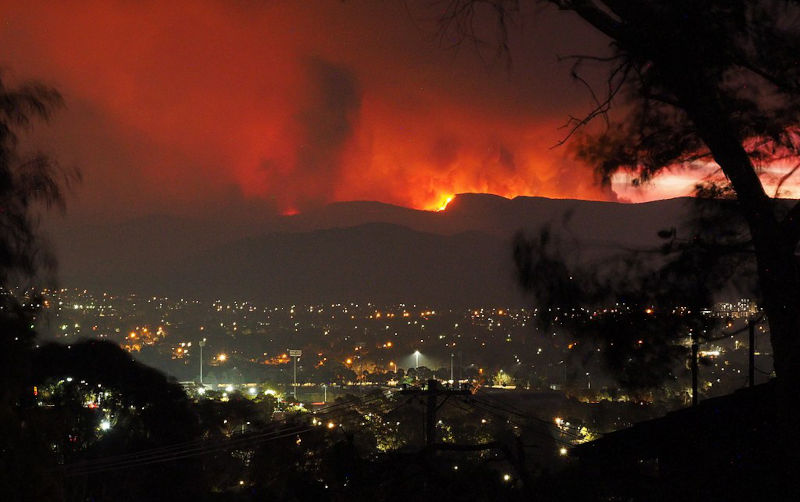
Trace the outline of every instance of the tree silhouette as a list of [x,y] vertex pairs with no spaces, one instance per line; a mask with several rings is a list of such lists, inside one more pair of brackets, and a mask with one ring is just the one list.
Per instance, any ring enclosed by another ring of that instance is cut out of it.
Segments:
[[[79,443],[75,451],[60,450],[65,464],[79,471],[83,462],[90,462],[126,453],[195,439],[200,436],[200,425],[191,403],[180,386],[170,381],[159,371],[139,363],[114,343],[95,340],[85,340],[71,345],[48,343],[34,351],[32,363],[33,372],[31,383],[42,389],[53,389],[61,394],[54,407],[43,412],[53,422],[60,424]],[[63,483],[76,499],[93,496],[99,499],[139,500],[157,492],[166,497],[202,493],[206,480],[196,480],[190,472],[199,466],[195,460],[185,460],[180,465],[175,463],[96,473],[68,477]],[[112,423],[110,430],[97,437],[97,425],[104,417]],[[54,445],[62,441],[65,435],[48,435],[46,429],[38,433]],[[86,400],[91,396],[97,401],[94,409],[87,409]],[[47,401],[55,401],[51,395]]]
[[515,240],[515,258],[523,286],[534,293],[538,301],[535,324],[541,332],[548,334],[558,332],[577,341],[569,345],[569,357],[582,359],[585,364],[598,357],[622,387],[638,394],[661,386],[667,381],[679,381],[678,369],[688,356],[689,339],[699,344],[720,335],[715,331],[719,320],[708,316],[703,312],[713,301],[713,293],[735,273],[743,275],[743,269],[738,266],[747,253],[728,252],[726,239],[698,238],[680,239],[674,230],[661,232],[664,243],[660,248],[638,251],[627,251],[597,263],[577,263],[568,256],[571,243],[564,244],[545,227],[534,237],[518,234]]
[[0,386],[0,404],[7,405],[16,398],[20,383],[26,374],[26,354],[32,348],[34,334],[29,324],[40,305],[38,297],[24,298],[21,293],[36,280],[54,269],[55,260],[38,232],[40,208],[64,207],[64,188],[75,175],[63,170],[51,159],[42,154],[24,155],[19,148],[19,133],[38,119],[48,119],[55,108],[61,106],[62,100],[57,91],[33,82],[16,88],[7,88],[0,79],[0,280],[3,330],[0,339],[0,364],[4,385]]
[[42,455],[46,448],[34,427],[29,407],[33,389],[31,383],[31,361],[35,340],[34,322],[41,306],[42,297],[28,289],[54,271],[55,261],[38,230],[40,211],[55,207],[64,209],[64,190],[78,175],[62,169],[45,154],[26,155],[19,148],[19,135],[39,120],[45,120],[63,103],[57,91],[37,83],[30,83],[10,88],[0,78],[0,427],[4,432],[0,441],[0,491],[9,498],[22,500],[28,497],[43,499],[59,497],[60,488],[53,484],[53,477],[41,471],[47,468]]
[[[776,161],[797,165],[800,145],[797,122],[800,117],[800,67],[795,63],[800,44],[800,3],[790,0],[646,0],[634,2],[615,0],[541,0],[545,3],[575,14],[610,39],[610,56],[575,56],[572,76],[582,82],[580,66],[589,62],[606,66],[607,80],[604,93],[593,93],[597,106],[583,118],[570,118],[568,136],[576,135],[576,155],[595,167],[602,183],[610,183],[611,175],[622,170],[633,174],[637,183],[647,181],[660,171],[678,166],[717,165],[730,187],[749,230],[756,259],[761,298],[768,317],[776,371],[786,390],[796,395],[800,378],[800,270],[795,254],[800,238],[800,204],[783,205],[767,194],[761,178],[762,168]],[[479,13],[494,16],[499,28],[500,48],[506,48],[508,20],[519,11],[522,0],[459,0],[449,2],[441,19],[443,31],[472,37]],[[591,134],[581,128],[599,116],[607,121],[603,133]],[[616,118],[608,115],[613,104],[624,103]],[[778,188],[796,171],[796,166],[778,181]]]
[[[65,191],[79,176],[77,171],[65,170],[45,154],[25,155],[20,148],[20,134],[39,120],[46,120],[63,102],[56,90],[33,82],[9,89],[0,79],[0,429],[0,493],[10,500],[116,499],[140,500],[156,489],[166,498],[175,490],[202,491],[203,484],[189,478],[187,470],[153,469],[131,475],[127,472],[79,477],[68,482],[60,475],[59,462],[86,459],[198,437],[199,427],[184,391],[159,372],[138,363],[113,343],[90,341],[69,345],[49,344],[37,346],[35,325],[45,299],[41,294],[42,287],[53,283],[56,261],[39,230],[39,222],[44,210],[65,208]],[[99,410],[85,405],[88,395],[103,395],[105,408],[114,410],[116,427],[98,439]],[[46,387],[56,388],[53,408],[36,406],[34,395]]]

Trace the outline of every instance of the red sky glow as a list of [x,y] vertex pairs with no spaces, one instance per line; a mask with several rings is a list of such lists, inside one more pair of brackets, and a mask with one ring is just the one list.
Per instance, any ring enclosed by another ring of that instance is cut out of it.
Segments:
[[374,200],[422,209],[439,209],[456,192],[487,192],[505,196],[530,195],[565,198],[646,200],[686,194],[694,174],[671,174],[644,190],[631,191],[623,180],[611,189],[597,186],[589,169],[572,160],[567,148],[550,148],[562,137],[565,118],[586,111],[591,102],[584,89],[569,80],[569,63],[558,63],[556,56],[604,47],[606,43],[573,19],[553,11],[526,13],[512,34],[512,65],[510,70],[479,49],[466,45],[454,50],[437,38],[432,12],[411,2],[391,2],[322,0],[313,2],[93,0],[53,2],[33,1],[0,1],[0,41],[5,49],[2,64],[11,80],[39,79],[60,89],[68,104],[48,128],[35,132],[35,143],[61,160],[82,170],[85,181],[77,191],[74,211],[99,218],[163,212],[189,213],[226,205],[247,206],[255,201],[260,209],[291,213],[334,201]]

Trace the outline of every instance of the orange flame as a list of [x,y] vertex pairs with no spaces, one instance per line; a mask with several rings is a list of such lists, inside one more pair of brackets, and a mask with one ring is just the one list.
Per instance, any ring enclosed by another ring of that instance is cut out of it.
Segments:
[[442,197],[442,201],[440,202],[438,207],[436,209],[437,212],[445,211],[449,203],[454,199],[454,195],[448,195]]

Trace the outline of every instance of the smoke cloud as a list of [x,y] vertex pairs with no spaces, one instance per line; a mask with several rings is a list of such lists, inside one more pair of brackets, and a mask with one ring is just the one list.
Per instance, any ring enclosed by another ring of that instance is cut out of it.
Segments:
[[211,210],[215,204],[235,204],[288,214],[332,201],[367,199],[426,209],[438,208],[452,193],[488,192],[510,197],[518,194],[612,200],[615,193],[595,186],[591,170],[572,161],[564,148],[551,148],[564,134],[559,128],[568,115],[581,115],[592,103],[583,88],[570,82],[568,65],[558,63],[556,55],[603,51],[608,43],[571,18],[555,11],[523,12],[523,24],[511,32],[512,68],[508,70],[480,51],[467,46],[448,50],[436,36],[435,17],[422,3],[321,0],[313,2],[278,2],[85,0],[57,2],[0,0],[0,42],[5,50],[1,62],[11,80],[40,79],[62,91],[69,107],[47,128],[37,129],[32,140],[66,163],[81,167],[85,180],[72,211],[98,220],[154,213],[188,213]]

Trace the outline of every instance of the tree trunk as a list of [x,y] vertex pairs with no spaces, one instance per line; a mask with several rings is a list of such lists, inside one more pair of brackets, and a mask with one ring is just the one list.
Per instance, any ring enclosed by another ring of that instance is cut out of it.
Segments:
[[719,89],[725,75],[715,73],[706,53],[682,38],[660,38],[657,30],[647,29],[659,13],[647,2],[603,2],[608,9],[604,10],[591,1],[577,0],[566,2],[549,0],[560,8],[572,10],[587,22],[625,48],[643,53],[653,64],[655,81],[662,84],[677,97],[677,107],[686,113],[718,164],[731,182],[748,225],[755,249],[762,300],[769,322],[775,370],[784,395],[800,398],[800,272],[795,254],[800,232],[787,232],[776,216],[774,202],[765,192],[755,169],[743,145],[743,139],[730,122],[730,111],[726,109]]
[[695,82],[690,82],[691,90],[682,83],[676,85],[676,92],[684,103],[686,112],[695,125],[698,133],[710,150],[714,159],[730,181],[737,195],[737,199],[749,228],[755,251],[762,301],[769,323],[775,371],[782,381],[782,387],[796,397],[800,388],[800,269],[794,252],[797,245],[793,238],[788,238],[775,213],[774,201],[767,196],[741,140],[728,124],[725,113],[721,110],[714,91]]
[[797,386],[800,381],[800,320],[800,283],[796,255],[778,246],[770,246],[768,242],[755,243],[758,271],[764,306],[769,324],[775,372],[780,377],[788,382],[794,393],[798,393]]

